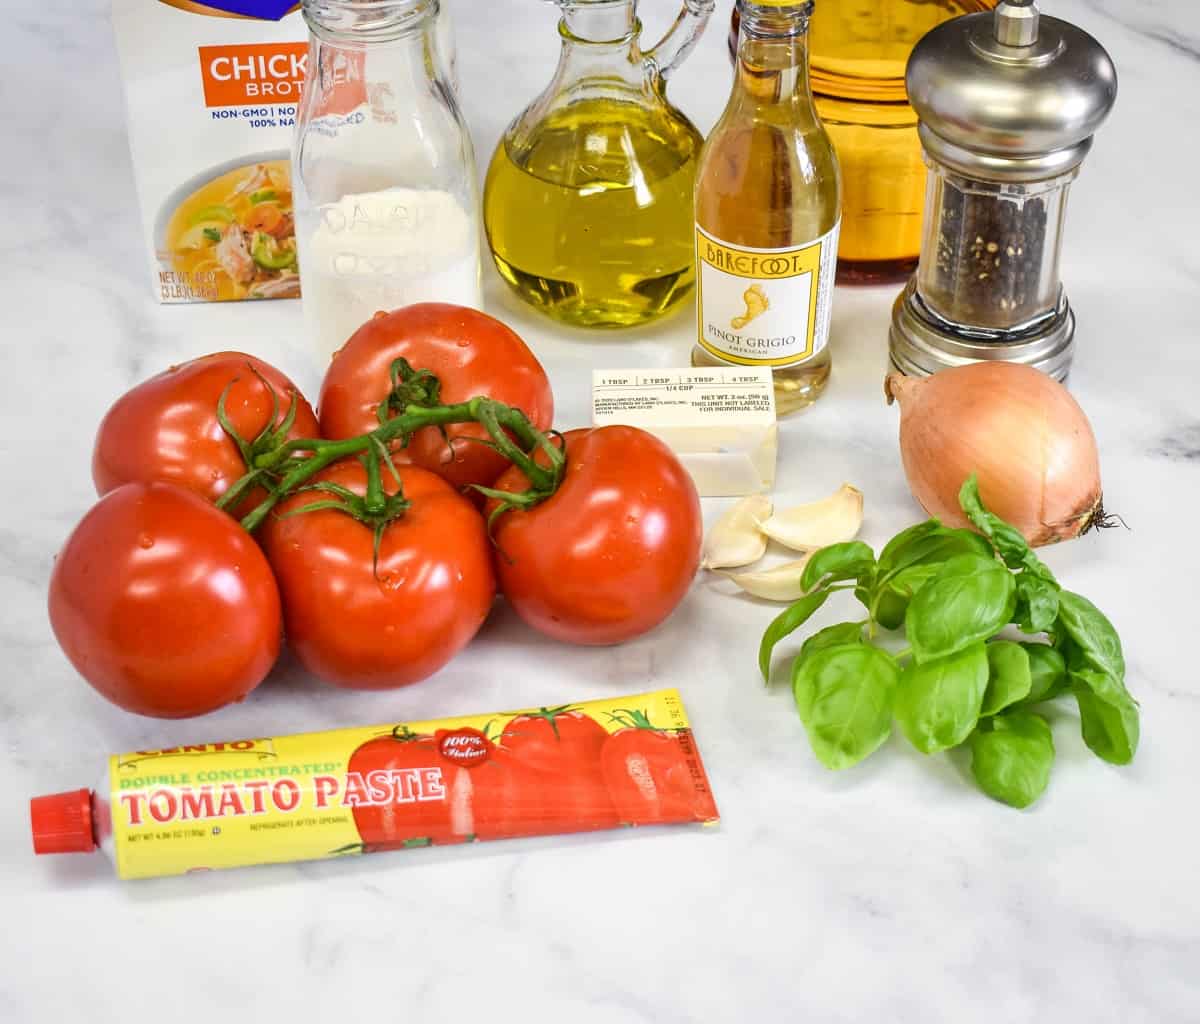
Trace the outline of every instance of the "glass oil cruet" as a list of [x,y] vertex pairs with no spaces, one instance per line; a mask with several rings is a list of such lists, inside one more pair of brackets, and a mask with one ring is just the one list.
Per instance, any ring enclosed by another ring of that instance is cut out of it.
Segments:
[[689,295],[694,285],[692,201],[696,162],[703,140],[694,125],[666,100],[665,83],[695,45],[714,6],[714,0],[687,0],[670,30],[654,47],[642,50],[635,0],[555,0],[561,10],[559,63],[550,84],[510,125],[494,153],[485,184],[484,222],[493,257],[500,274],[519,296],[561,322],[586,327],[625,327],[650,321],[670,311]]

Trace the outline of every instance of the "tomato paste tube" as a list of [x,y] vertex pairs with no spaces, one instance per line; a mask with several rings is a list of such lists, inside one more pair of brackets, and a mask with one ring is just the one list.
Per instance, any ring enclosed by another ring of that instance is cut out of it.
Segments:
[[110,757],[106,781],[95,791],[84,789],[31,800],[32,837],[36,853],[109,852],[122,879],[181,874],[191,871],[346,856],[391,849],[656,824],[717,822],[719,816],[680,696],[674,689],[617,699],[460,718],[139,751]]

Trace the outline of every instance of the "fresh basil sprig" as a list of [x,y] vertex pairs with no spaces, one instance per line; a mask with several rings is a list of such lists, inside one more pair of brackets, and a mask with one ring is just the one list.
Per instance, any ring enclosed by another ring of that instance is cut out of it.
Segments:
[[[764,634],[759,654],[760,672],[769,681],[775,646],[801,627],[837,590],[851,591],[867,611],[866,619],[827,626],[807,637],[790,667],[794,698],[815,755],[830,769],[851,767],[878,749],[891,734],[893,719],[915,748],[928,755],[958,747],[970,748],[973,777],[986,794],[1020,809],[1034,802],[1047,787],[1055,756],[1050,724],[1032,708],[1068,694],[1078,703],[1083,741],[1098,757],[1115,764],[1130,763],[1139,740],[1139,708],[1125,686],[1125,659],[1113,624],[1086,598],[1063,589],[1017,530],[984,507],[973,475],[960,490],[959,503],[976,531],[946,527],[934,518],[908,528],[893,538],[877,556],[859,541],[827,546],[811,557],[801,580],[808,593],[775,619]],[[881,632],[902,629],[910,646],[895,654],[876,643]],[[1011,625],[1030,638],[1018,642],[998,636]]]

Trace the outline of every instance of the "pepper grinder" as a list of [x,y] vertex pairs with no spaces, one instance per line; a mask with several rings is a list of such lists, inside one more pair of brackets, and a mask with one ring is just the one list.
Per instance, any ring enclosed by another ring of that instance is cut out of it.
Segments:
[[917,270],[894,306],[890,338],[891,362],[899,371],[916,376],[982,359],[1029,363],[1059,380],[1065,379],[1073,356],[1075,319],[1059,277],[1059,261],[1068,190],[1090,148],[1093,135],[1113,107],[1117,88],[1116,71],[1108,54],[1092,36],[1066,21],[1040,14],[1033,0],[1003,0],[994,11],[960,16],[933,29],[916,45],[907,65],[906,90],[919,119],[919,132],[928,173],[922,248]]

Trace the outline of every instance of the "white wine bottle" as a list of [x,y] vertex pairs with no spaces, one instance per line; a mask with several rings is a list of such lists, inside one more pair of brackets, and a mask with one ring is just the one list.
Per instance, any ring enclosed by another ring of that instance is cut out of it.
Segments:
[[834,149],[815,109],[809,81],[808,26],[814,3],[776,0],[739,0],[740,23],[735,80],[729,104],[701,150],[695,198],[698,283],[698,334],[691,362],[698,366],[725,365],[770,366],[774,374],[777,412],[781,415],[809,406],[822,392],[830,374],[829,330],[840,224],[840,180]]

